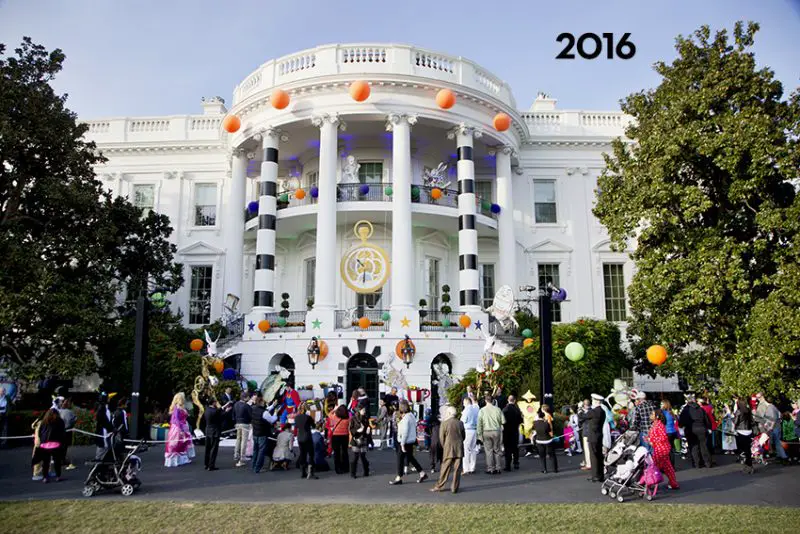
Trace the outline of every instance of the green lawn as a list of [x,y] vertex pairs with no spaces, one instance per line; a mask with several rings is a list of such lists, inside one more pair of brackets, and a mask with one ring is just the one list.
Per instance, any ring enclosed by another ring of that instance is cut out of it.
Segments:
[[538,527],[547,526],[546,532],[682,532],[759,532],[789,532],[800,523],[800,509],[786,508],[707,505],[674,505],[637,502],[625,504],[501,504],[365,505],[253,504],[87,500],[76,501],[36,501],[0,503],[0,528],[4,533],[75,532],[139,533],[156,534],[171,532],[276,532],[313,534],[413,532],[417,534],[432,532],[455,532],[527,533],[539,531]]

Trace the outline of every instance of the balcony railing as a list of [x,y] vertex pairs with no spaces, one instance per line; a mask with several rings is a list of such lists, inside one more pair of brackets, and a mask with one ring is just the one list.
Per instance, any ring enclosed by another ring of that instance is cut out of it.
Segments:
[[[337,310],[335,313],[335,330],[373,331],[389,331],[390,321],[383,318],[388,312],[387,310],[369,309],[351,309],[349,310]],[[359,319],[366,316],[370,321],[370,326],[363,330],[359,325]]]
[[280,312],[266,313],[265,318],[270,324],[270,331],[289,332],[304,332],[305,330],[306,311],[292,311],[285,317],[281,317]]
[[359,183],[355,184],[339,184],[337,187],[337,201],[341,202],[360,201],[369,201],[386,202],[391,201],[391,196],[386,194],[386,188],[393,185],[390,183],[376,183],[362,184]]
[[461,327],[459,322],[460,318],[463,314],[459,312],[453,312],[446,314],[438,310],[424,310],[425,316],[420,315],[420,330],[424,332],[464,332],[465,328]]

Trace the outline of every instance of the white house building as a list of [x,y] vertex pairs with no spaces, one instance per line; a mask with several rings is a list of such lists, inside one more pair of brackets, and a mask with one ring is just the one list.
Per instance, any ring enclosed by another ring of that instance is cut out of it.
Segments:
[[[110,160],[96,171],[114,193],[170,217],[186,283],[169,301],[191,327],[243,312],[242,335],[234,345],[244,377],[260,381],[279,365],[293,369],[296,386],[341,383],[348,395],[355,386],[365,386],[374,401],[378,394],[378,369],[386,363],[404,369],[408,384],[430,389],[432,361],[446,361],[457,376],[480,362],[488,318],[485,312],[498,286],[540,285],[546,279],[567,290],[570,299],[554,311],[556,322],[592,317],[625,322],[626,290],[634,267],[627,254],[611,251],[606,231],[591,212],[597,180],[612,139],[622,136],[629,117],[617,111],[559,110],[554,99],[540,93],[528,110],[520,110],[508,85],[477,64],[466,59],[402,44],[325,45],[264,63],[234,89],[230,110],[220,97],[203,99],[201,115],[90,120],[88,135]],[[312,336],[325,342],[329,353],[312,369],[306,352]],[[408,335],[417,351],[408,368],[396,355],[396,345]],[[369,97],[357,102],[348,90],[355,80],[369,83]],[[457,99],[448,110],[437,105],[436,94],[448,88]],[[240,118],[242,127],[230,134],[221,125],[228,114]],[[501,112],[511,117],[511,128],[498,132],[492,121]],[[275,88],[288,93],[289,105],[278,105]],[[284,293],[288,294],[289,317],[280,317]],[[636,383],[658,391],[665,384]],[[469,327],[461,327],[460,316],[469,316]],[[441,286],[450,286],[449,304]],[[448,304],[453,312],[447,316],[440,311]],[[420,300],[427,301],[422,318]]]

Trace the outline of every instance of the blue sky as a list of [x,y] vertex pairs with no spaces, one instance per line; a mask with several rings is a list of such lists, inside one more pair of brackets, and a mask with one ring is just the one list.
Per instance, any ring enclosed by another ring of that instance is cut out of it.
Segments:
[[[651,66],[656,60],[674,57],[674,36],[690,33],[702,24],[731,28],[736,20],[755,20],[761,23],[755,49],[758,62],[775,70],[787,92],[800,86],[800,0],[549,0],[476,1],[472,0],[337,1],[288,0],[284,2],[243,0],[0,0],[0,41],[12,49],[25,34],[49,48],[61,47],[67,55],[66,67],[55,83],[57,91],[69,93],[69,106],[84,118],[198,113],[200,97],[218,95],[230,102],[232,90],[245,76],[267,60],[310,47],[337,42],[394,42],[407,43],[472,59],[512,85],[519,109],[527,109],[540,90],[558,99],[559,109],[617,109],[619,99],[634,91],[655,86],[659,82]],[[632,60],[555,60],[562,47],[555,39],[560,32],[630,33],[638,51]]]

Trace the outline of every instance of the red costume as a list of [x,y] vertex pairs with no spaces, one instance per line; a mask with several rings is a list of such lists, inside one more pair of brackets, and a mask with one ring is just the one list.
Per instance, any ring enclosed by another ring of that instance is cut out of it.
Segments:
[[671,448],[664,424],[660,420],[656,419],[652,424],[648,437],[649,442],[653,448],[653,460],[655,464],[667,477],[671,488],[675,489],[679,488],[674,469],[670,461],[670,452]]
[[281,404],[284,406],[281,414],[281,422],[285,423],[289,420],[293,421],[301,402],[300,397],[296,390],[287,387],[284,392],[282,397]]

